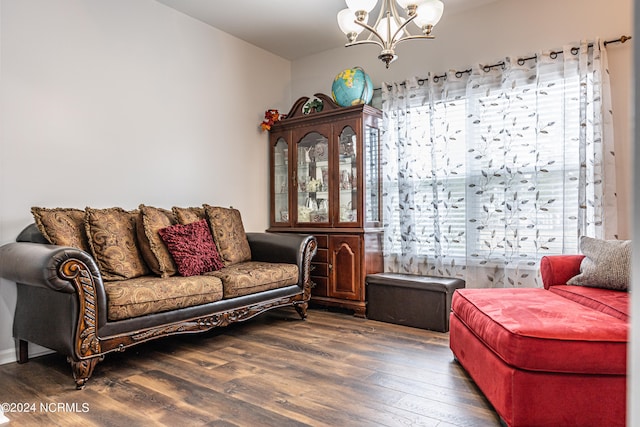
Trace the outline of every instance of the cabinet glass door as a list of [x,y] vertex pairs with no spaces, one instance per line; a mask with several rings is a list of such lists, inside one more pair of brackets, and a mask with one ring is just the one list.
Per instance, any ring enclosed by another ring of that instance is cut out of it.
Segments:
[[339,145],[337,187],[339,191],[339,210],[338,219],[339,223],[352,223],[357,222],[358,180],[358,170],[357,166],[358,162],[357,143],[357,135],[351,126],[346,126],[341,132],[339,138]]
[[317,132],[310,132],[299,141],[297,147],[297,223],[328,224],[329,220],[328,210],[329,206],[329,152],[328,138]]
[[364,135],[365,155],[365,173],[364,177],[365,207],[365,223],[377,223],[381,221],[381,203],[380,199],[381,195],[380,162],[379,130],[371,126],[366,126]]
[[288,223],[290,218],[289,201],[289,174],[288,145],[284,138],[279,137],[274,147],[273,170],[274,175],[273,180],[274,207],[275,223]]

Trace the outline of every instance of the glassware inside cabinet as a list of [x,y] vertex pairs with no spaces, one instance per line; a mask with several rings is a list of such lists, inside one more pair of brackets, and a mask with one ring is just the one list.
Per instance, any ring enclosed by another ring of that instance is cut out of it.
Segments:
[[274,185],[274,198],[275,218],[276,222],[281,222],[285,223],[289,222],[289,197],[288,180],[289,176],[288,145],[284,138],[279,138],[276,143],[274,149],[273,173]]
[[339,168],[338,175],[339,197],[340,210],[339,217],[339,222],[354,222],[358,221],[357,214],[358,186],[357,166],[358,160],[357,158],[358,154],[356,149],[357,145],[357,136],[354,130],[350,126],[346,126],[342,131],[339,138],[339,157],[338,162]]
[[329,163],[328,154],[328,138],[317,132],[310,132],[298,143],[297,154],[298,163],[297,168],[297,210],[299,223],[329,223],[328,206]]

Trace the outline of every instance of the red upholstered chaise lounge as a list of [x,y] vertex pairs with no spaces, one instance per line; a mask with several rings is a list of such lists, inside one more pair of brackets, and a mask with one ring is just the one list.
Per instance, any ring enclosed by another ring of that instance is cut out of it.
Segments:
[[628,292],[624,291],[567,285],[568,280],[579,273],[583,255],[546,256],[541,262],[541,273],[545,289],[502,288],[498,289],[458,289],[453,296],[450,324],[450,347],[455,357],[492,404],[504,423],[510,426],[624,426],[626,407],[626,363],[629,322]]

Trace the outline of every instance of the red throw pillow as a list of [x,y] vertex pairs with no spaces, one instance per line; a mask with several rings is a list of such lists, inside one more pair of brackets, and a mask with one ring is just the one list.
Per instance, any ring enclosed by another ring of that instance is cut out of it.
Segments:
[[179,274],[183,276],[191,276],[221,269],[224,265],[221,259],[212,237],[209,227],[205,219],[184,225],[180,224],[174,225],[158,230],[159,235],[165,244],[177,267]]

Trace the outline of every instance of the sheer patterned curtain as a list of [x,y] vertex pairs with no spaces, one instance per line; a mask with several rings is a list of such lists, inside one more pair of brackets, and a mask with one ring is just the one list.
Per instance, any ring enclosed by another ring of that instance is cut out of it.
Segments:
[[383,85],[382,102],[384,118],[383,149],[384,254],[386,271],[466,278],[468,287],[541,287],[537,264],[544,254],[577,253],[579,235],[613,239],[616,231],[615,169],[611,110],[606,55],[603,44],[582,42],[579,46],[567,46],[560,52],[540,52],[532,59],[504,59],[499,66],[478,66],[467,72],[450,72],[442,76],[428,75],[426,79]]

